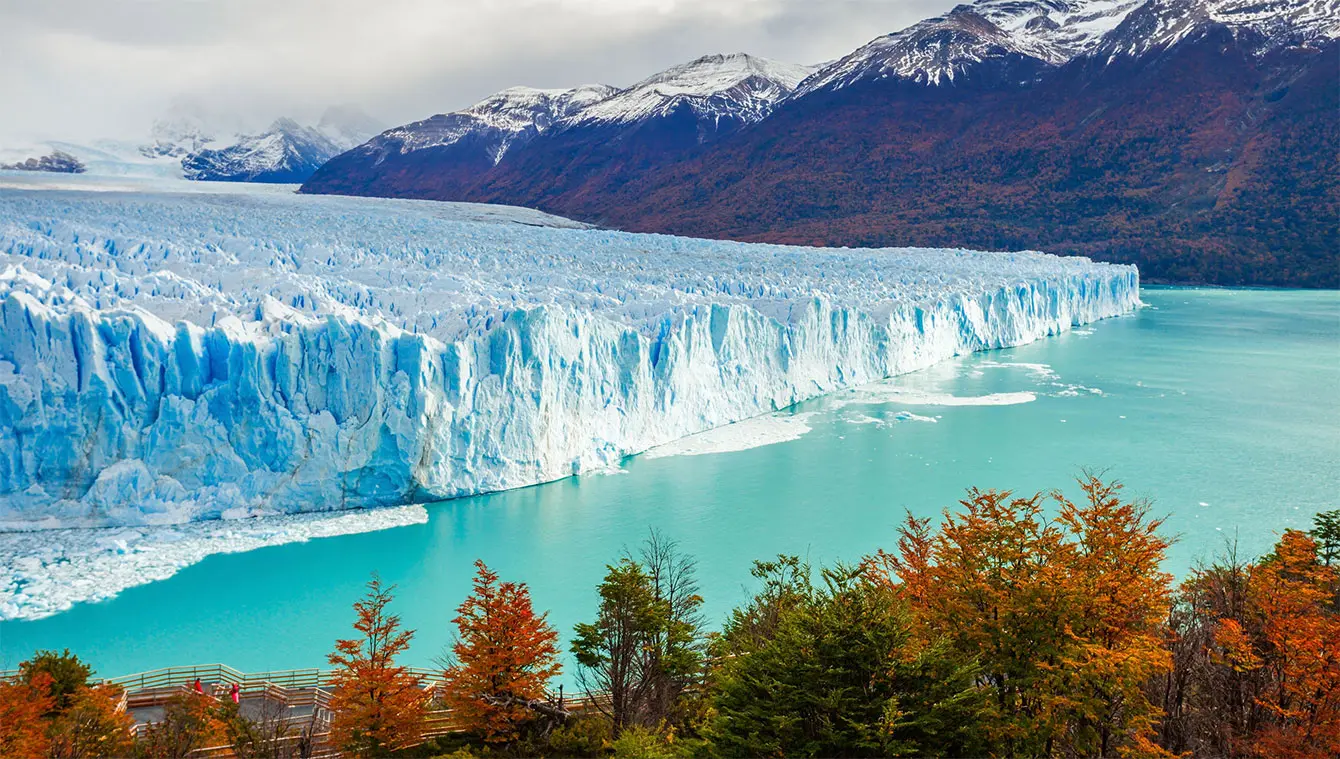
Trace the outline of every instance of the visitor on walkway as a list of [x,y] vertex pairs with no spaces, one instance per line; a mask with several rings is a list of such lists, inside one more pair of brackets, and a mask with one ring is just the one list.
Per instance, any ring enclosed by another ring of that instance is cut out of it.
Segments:
[[236,705],[240,703],[240,685],[234,682],[231,687],[230,695],[232,702]]
[[202,681],[198,678],[196,678],[193,685],[193,689],[197,694],[204,695],[204,691]]

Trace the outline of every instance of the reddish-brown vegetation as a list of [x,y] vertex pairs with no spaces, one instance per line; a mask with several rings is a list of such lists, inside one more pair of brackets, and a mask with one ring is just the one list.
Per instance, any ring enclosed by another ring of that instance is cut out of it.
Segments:
[[459,635],[453,649],[455,660],[446,670],[446,704],[461,715],[463,724],[489,742],[499,743],[515,740],[523,726],[537,717],[533,704],[547,699],[547,684],[559,673],[557,633],[548,625],[545,614],[535,615],[527,585],[499,581],[499,576],[478,560],[473,593],[463,602],[453,623],[458,626]]
[[407,650],[414,632],[401,629],[400,618],[387,612],[393,588],[384,587],[376,576],[368,584],[368,594],[354,605],[356,638],[338,640],[329,661],[336,669],[333,679],[334,692],[329,703],[334,715],[331,725],[331,742],[348,755],[360,757],[382,756],[393,750],[416,743],[423,725],[426,697],[417,677],[394,661]]

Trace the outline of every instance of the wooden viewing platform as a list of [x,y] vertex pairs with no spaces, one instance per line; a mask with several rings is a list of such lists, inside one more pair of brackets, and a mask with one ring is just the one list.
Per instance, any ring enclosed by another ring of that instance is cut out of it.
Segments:
[[[194,684],[198,679],[206,696],[221,701],[228,699],[235,683],[239,688],[241,714],[253,720],[262,716],[284,722],[293,734],[288,741],[310,740],[313,759],[330,759],[340,754],[329,742],[329,726],[332,715],[329,706],[336,671],[315,668],[246,673],[224,664],[203,664],[159,669],[117,677],[100,679],[99,683],[122,687],[122,695],[118,710],[130,713],[135,721],[132,730],[136,732],[162,720],[164,706],[175,696],[195,693]],[[463,731],[451,709],[438,709],[427,713],[421,738],[425,740]],[[570,712],[579,714],[593,710],[600,696],[583,693],[561,696],[561,691],[550,699]],[[431,698],[444,681],[442,670],[407,667],[406,671],[417,677]],[[191,755],[212,759],[228,759],[235,756],[231,745],[198,749]],[[17,679],[18,670],[0,671],[0,681]]]

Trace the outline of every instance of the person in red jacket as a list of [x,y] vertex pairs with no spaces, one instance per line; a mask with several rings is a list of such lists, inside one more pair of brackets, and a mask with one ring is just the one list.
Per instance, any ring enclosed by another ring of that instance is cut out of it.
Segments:
[[233,683],[231,687],[230,694],[231,700],[235,705],[240,703],[240,685],[237,683]]

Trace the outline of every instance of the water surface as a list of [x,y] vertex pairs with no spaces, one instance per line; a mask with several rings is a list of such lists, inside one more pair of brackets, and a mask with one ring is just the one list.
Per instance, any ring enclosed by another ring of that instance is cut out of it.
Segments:
[[[696,556],[709,616],[716,621],[748,594],[750,561],[784,552],[806,555],[816,562],[853,560],[879,547],[893,547],[904,514],[932,515],[954,505],[968,485],[1034,491],[1068,485],[1082,468],[1102,469],[1168,516],[1167,531],[1180,537],[1166,566],[1179,575],[1235,537],[1246,554],[1264,552],[1285,527],[1306,527],[1317,511],[1337,508],[1340,468],[1340,292],[1148,289],[1143,296],[1150,309],[1021,348],[968,356],[891,382],[894,387],[917,394],[878,404],[854,402],[869,396],[842,394],[794,408],[812,430],[795,440],[730,453],[629,459],[622,474],[588,477],[430,506],[428,524],[211,557],[165,581],[130,589],[108,603],[84,604],[49,619],[0,623],[0,668],[13,665],[37,648],[70,648],[109,676],[169,665],[221,662],[249,671],[322,665],[336,638],[350,632],[351,605],[372,571],[398,586],[396,610],[417,633],[409,660],[427,666],[451,640],[450,618],[469,588],[473,561],[481,557],[508,579],[525,581],[566,642],[574,623],[591,617],[604,565],[655,527]],[[926,405],[925,401],[996,396],[997,401],[1017,401],[1008,405]]]

